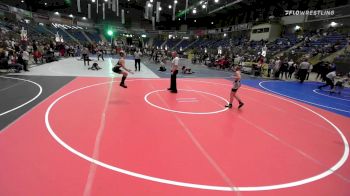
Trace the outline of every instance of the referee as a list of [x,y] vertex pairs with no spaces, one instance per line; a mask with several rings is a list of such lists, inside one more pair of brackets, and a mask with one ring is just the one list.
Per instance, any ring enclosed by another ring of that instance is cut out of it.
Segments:
[[[140,71],[140,65],[142,53],[141,53],[140,49],[138,49],[134,52],[135,64],[135,71],[138,71],[136,70]],[[137,66],[138,64],[138,68]]]
[[176,52],[174,52],[176,51],[172,52],[172,57],[173,57],[171,69],[171,73],[170,88],[167,89],[172,93],[177,93],[176,76],[178,73],[179,57],[178,57]]
[[307,60],[306,58],[303,58],[302,62],[300,64],[298,73],[300,81],[300,83],[303,83],[306,78],[307,73],[310,68],[310,64]]

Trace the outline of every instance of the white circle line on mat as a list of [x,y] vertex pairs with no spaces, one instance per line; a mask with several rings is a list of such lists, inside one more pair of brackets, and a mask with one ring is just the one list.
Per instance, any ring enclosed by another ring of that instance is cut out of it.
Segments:
[[318,93],[319,89],[314,89],[313,92],[320,95],[328,97],[335,99],[337,99],[346,101],[350,101],[350,99],[345,99],[332,96],[323,94],[319,92]]
[[39,90],[38,94],[26,102],[18,106],[4,112],[0,113],[0,116],[2,116],[16,110],[21,108],[37,99],[42,93],[42,86],[39,84],[33,81],[20,78],[10,77],[0,76],[2,78],[6,78],[11,79],[20,80],[34,84],[39,88]]
[[350,111],[341,109],[328,106],[322,105],[323,104],[318,104],[313,102],[307,101],[306,100],[293,97],[277,92],[263,86],[262,84],[265,83],[274,83],[271,81],[263,81],[259,83],[259,86],[264,89],[273,93],[286,97],[288,97],[288,98],[300,101],[314,105],[322,107],[343,112],[350,113]]
[[[154,93],[162,92],[167,91],[162,89],[163,90],[155,90],[148,93],[144,96],[144,98],[145,102],[152,106],[157,108],[163,110],[176,113],[186,114],[201,115],[216,114],[222,112],[229,110],[223,106],[223,109],[217,110],[218,111],[204,112],[190,112],[174,110],[162,107],[150,102],[148,99],[149,96]],[[213,96],[218,98],[224,101],[228,104],[228,101],[224,98],[220,96],[210,93],[202,91],[185,89],[178,89],[180,94],[182,90],[183,91],[185,91],[201,93]]]
[[[171,180],[150,176],[134,172],[110,165],[100,161],[92,158],[78,151],[67,144],[56,135],[51,126],[49,120],[49,115],[51,110],[55,104],[65,97],[78,91],[88,88],[96,86],[111,83],[109,82],[104,82],[83,87],[72,91],[61,96],[52,102],[47,109],[45,113],[45,123],[49,133],[58,143],[72,153],[88,161],[105,168],[117,172],[121,173],[138,178],[155,182],[172,185],[190,188],[219,191],[260,191],[273,190],[293,187],[298,186],[316,181],[321,179],[332,174],[342,166],[346,161],[349,155],[349,145],[346,138],[339,128],[326,118],[325,117],[309,108],[291,100],[269,93],[260,90],[256,90],[251,88],[242,88],[244,89],[268,95],[289,102],[298,106],[314,114],[322,119],[332,126],[339,134],[344,144],[344,152],[342,156],[338,162],[330,168],[323,172],[317,175],[307,178],[300,180],[287,183],[271,185],[261,186],[252,186],[238,187],[220,186],[208,185],[183,182]],[[230,86],[231,85],[226,84],[211,82],[196,80],[183,80],[181,81],[206,83],[210,84]],[[135,81],[139,79],[129,80],[127,81]],[[145,80],[144,78],[139,80]]]

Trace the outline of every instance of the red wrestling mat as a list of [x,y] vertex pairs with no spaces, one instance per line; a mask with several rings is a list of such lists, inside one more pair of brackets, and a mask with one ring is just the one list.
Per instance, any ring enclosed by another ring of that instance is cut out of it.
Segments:
[[190,79],[178,80],[179,94],[172,94],[165,90],[169,85],[169,79],[131,79],[126,81],[128,89],[120,88],[118,81],[112,84],[110,78],[77,78],[0,133],[0,155],[2,159],[0,170],[0,196],[23,195],[70,195],[74,196],[78,195],[169,196],[188,195],[192,196],[253,195],[350,195],[350,166],[348,158],[348,144],[346,138],[350,138],[350,119],[333,113],[244,86],[238,92],[246,105],[240,110],[236,110],[236,101],[233,109],[227,110],[224,106],[229,95],[231,84],[225,80],[202,80]]

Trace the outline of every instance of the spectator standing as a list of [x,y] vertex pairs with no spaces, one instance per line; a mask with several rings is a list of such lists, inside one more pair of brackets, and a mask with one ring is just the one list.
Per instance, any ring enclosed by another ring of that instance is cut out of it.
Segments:
[[279,58],[277,58],[275,62],[273,70],[274,76],[277,80],[279,77],[280,72],[281,62]]
[[306,79],[307,80],[309,80],[309,76],[312,71],[313,67],[313,66],[311,63],[307,72]]
[[270,77],[272,71],[275,65],[275,63],[274,59],[271,59],[269,64],[268,67],[268,73],[267,77]]
[[28,68],[29,57],[29,53],[26,51],[28,50],[24,50],[22,54],[23,63],[24,71],[29,71]]

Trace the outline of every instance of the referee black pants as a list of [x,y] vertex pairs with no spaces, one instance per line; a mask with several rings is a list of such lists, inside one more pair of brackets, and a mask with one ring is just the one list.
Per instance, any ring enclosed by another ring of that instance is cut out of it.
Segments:
[[[135,59],[135,71],[138,71],[136,70],[140,71],[140,63],[141,59]],[[138,65],[138,70],[137,67],[137,63]]]
[[178,72],[178,70],[176,70],[171,74],[170,89],[172,91],[177,91],[176,79]]
[[299,78],[301,83],[303,83],[306,78],[307,72],[309,70],[305,69],[301,69],[297,72],[299,72]]

